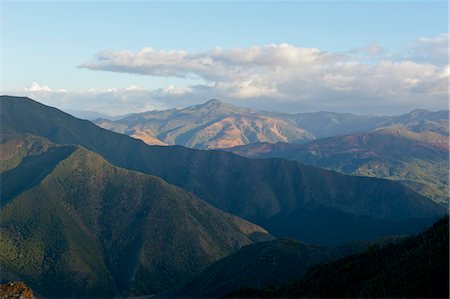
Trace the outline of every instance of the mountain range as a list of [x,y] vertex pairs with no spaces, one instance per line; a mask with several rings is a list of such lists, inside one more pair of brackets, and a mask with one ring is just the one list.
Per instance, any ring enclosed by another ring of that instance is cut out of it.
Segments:
[[151,146],[130,137],[99,128],[90,122],[77,119],[56,109],[38,103],[26,98],[1,97],[1,119],[3,132],[13,134],[30,134],[44,137],[55,143],[79,145],[99,154],[109,162],[117,166],[157,176],[198,196],[203,200],[218,208],[243,218],[267,229],[274,235],[291,237],[305,241],[326,244],[344,243],[354,240],[374,238],[389,234],[400,234],[418,232],[434,220],[437,216],[447,212],[445,208],[395,182],[373,178],[341,175],[335,172],[302,165],[296,162],[276,159],[254,160],[221,151],[204,151],[175,146],[171,147]]
[[281,142],[288,143],[301,143],[315,139],[366,131],[394,124],[400,124],[425,128],[448,136],[448,111],[431,112],[424,110],[416,110],[400,116],[383,116],[357,115],[349,113],[339,113],[325,112],[289,114],[276,112],[258,111],[233,105],[216,100],[211,100],[203,104],[188,107],[181,109],[157,110],[132,114],[122,118],[113,120],[101,118],[94,121],[97,125],[115,132],[126,134],[139,139],[151,145],[180,145],[200,149],[215,149],[226,148],[262,142],[273,143]]
[[164,145],[172,145],[177,144],[193,148],[208,149],[218,148],[251,158],[279,158],[295,160],[305,164],[334,170],[346,174],[377,177],[395,180],[433,200],[444,204],[448,203],[449,186],[446,173],[448,169],[449,119],[448,111],[431,112],[426,110],[416,110],[400,116],[377,116],[324,112],[288,114],[275,112],[257,111],[231,105],[214,99],[203,104],[184,108],[140,113],[114,120],[100,119],[94,121],[102,127],[140,139],[149,144]]
[[305,164],[334,170],[347,174],[385,178],[397,181],[414,190],[436,201],[444,204],[448,203],[449,191],[448,176],[449,154],[449,136],[440,130],[427,126],[397,124],[365,132],[319,139],[303,144],[275,143],[277,144],[260,143],[237,147],[226,150],[246,157],[259,158],[280,158],[298,161]]
[[[177,146],[151,146],[140,140],[101,128],[86,120],[80,120],[59,110],[22,97],[0,96],[0,176],[1,180],[0,231],[2,280],[24,281],[37,294],[50,297],[99,297],[155,295],[177,286],[198,274],[216,261],[237,251],[243,246],[284,236],[318,245],[303,245],[294,241],[294,247],[317,253],[317,261],[326,261],[342,256],[319,248],[392,235],[409,234],[421,231],[447,212],[447,208],[396,182],[384,179],[346,175],[282,159],[252,159],[219,150],[200,150]],[[267,243],[269,248],[276,248],[285,241]]]
[[[189,193],[165,182],[160,178],[116,167],[110,164],[98,155],[82,147],[73,145],[51,145],[39,153],[23,156],[18,166],[2,173],[1,245],[0,262],[2,266],[2,279],[22,278],[39,294],[55,297],[109,297],[121,294],[154,294],[173,286],[185,277],[189,277],[214,261],[235,251],[242,246],[257,241],[273,239],[265,230],[238,217],[222,212]],[[15,143],[22,147],[28,147],[31,141],[50,144],[47,140],[33,136],[24,136],[22,144],[15,135]]]
[[296,126],[291,120],[256,112],[250,109],[238,107],[215,100],[210,100],[204,104],[187,107],[183,109],[174,109],[159,111],[154,111],[132,114],[122,119],[114,121],[106,119],[98,119],[94,122],[104,128],[140,139],[151,145],[181,145],[193,148],[203,149],[226,148],[250,143],[261,142],[293,141],[297,142],[314,139],[314,136],[305,130]]

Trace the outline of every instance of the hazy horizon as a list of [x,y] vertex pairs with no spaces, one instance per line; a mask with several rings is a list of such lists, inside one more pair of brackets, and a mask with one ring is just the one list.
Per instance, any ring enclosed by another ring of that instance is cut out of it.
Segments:
[[[147,110],[143,111],[128,112],[120,114],[115,114],[111,115],[109,114],[91,110],[82,110],[67,108],[60,108],[56,107],[62,111],[72,115],[78,118],[84,117],[89,120],[93,120],[99,116],[101,117],[105,117],[112,120],[117,120],[125,117],[129,115],[154,111],[162,111],[174,109],[181,110],[194,106],[203,105],[210,101],[216,100],[222,103],[226,104],[230,104],[237,107],[241,108],[245,108],[253,110],[257,112],[271,112],[289,114],[314,113],[348,113],[356,115],[365,116],[397,116],[410,113],[416,110],[424,110],[432,112],[445,111],[450,111],[448,107],[441,109],[435,109],[417,108],[409,110],[399,113],[355,113],[347,111],[316,110],[308,111],[282,111],[276,110],[276,106],[273,110],[256,109],[242,105],[239,103],[235,104],[230,102],[223,101],[219,99],[208,99],[203,102],[192,104],[188,104],[184,106],[179,106],[164,108]],[[0,95],[1,96],[28,97],[27,95],[6,95]],[[32,98],[30,99],[40,102],[39,100]],[[51,107],[54,107],[45,103],[41,103]],[[91,117],[86,117],[91,115]]]

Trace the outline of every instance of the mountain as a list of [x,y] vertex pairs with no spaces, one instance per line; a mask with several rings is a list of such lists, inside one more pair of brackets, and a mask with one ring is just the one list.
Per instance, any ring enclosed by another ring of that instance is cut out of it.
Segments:
[[51,143],[48,139],[35,136],[28,134],[21,135],[13,134],[1,134],[0,151],[0,173],[14,168],[19,165],[22,161],[24,157],[38,155],[48,151],[49,148],[57,146],[56,144]]
[[397,117],[393,117],[386,125],[403,124],[414,132],[429,131],[438,133],[449,136],[449,110],[443,110],[435,112],[428,111],[423,109],[418,109],[411,112]]
[[276,289],[243,288],[226,296],[232,298],[449,298],[449,236],[448,217],[442,219],[426,232],[406,240],[398,244],[394,244],[383,247],[374,246],[364,253],[350,256],[331,263],[316,266],[311,269],[301,278],[295,282]]
[[406,124],[410,126],[423,127],[441,132],[448,132],[448,111],[431,112],[424,110],[415,110],[407,114],[399,116],[374,116],[366,115],[362,116],[349,113],[340,113],[324,112],[291,114],[274,112],[256,111],[246,108],[239,107],[216,100],[211,100],[203,104],[187,107],[183,109],[173,109],[132,114],[120,119],[113,120],[102,118],[95,120],[96,124],[104,128],[140,139],[151,145],[180,145],[200,149],[215,149],[226,148],[262,142],[273,143],[281,142],[290,143],[301,143],[319,138],[341,135],[370,130],[394,124]]
[[248,157],[257,158],[282,158],[296,161],[306,164],[334,170],[347,174],[385,178],[397,181],[414,190],[438,202],[448,203],[449,192],[448,177],[449,153],[449,136],[438,126],[439,122],[435,122],[432,128],[429,121],[427,125],[419,126],[415,124],[403,125],[392,125],[367,132],[315,140],[305,144],[289,144],[283,143],[271,144],[265,143],[255,144],[227,149],[231,152]]
[[384,116],[362,115],[357,115],[350,113],[316,112],[312,113],[298,113],[294,114],[272,113],[272,114],[282,118],[286,118],[295,123],[297,127],[303,128],[314,135],[317,138],[323,138],[341,135],[345,135],[367,131],[396,124],[402,124],[408,127],[421,128],[428,128],[428,130],[434,131],[448,135],[449,110],[444,110],[433,112],[421,109],[417,109],[405,114],[397,116]]
[[[273,238],[262,228],[211,206],[194,195],[167,183],[160,178],[113,166],[97,154],[77,145],[51,146],[41,153],[23,157],[18,166],[2,173],[0,243],[0,263],[2,267],[2,280],[20,280],[25,282],[35,291],[45,297],[105,297],[154,294],[171,287],[198,272],[213,262],[232,253],[244,245]],[[30,136],[24,136],[22,146],[26,146]]]
[[166,181],[193,193],[214,206],[264,227],[273,235],[292,237],[309,243],[336,244],[362,239],[369,239],[391,234],[407,234],[419,231],[432,222],[440,215],[447,213],[447,209],[397,183],[381,179],[343,175],[335,172],[302,165],[296,162],[277,159],[258,160],[246,158],[222,151],[204,151],[175,146],[166,147],[156,146],[149,146],[138,140],[100,128],[90,122],[77,119],[56,109],[40,104],[29,99],[4,96],[0,98],[1,128],[5,134],[30,134],[44,137],[57,144],[73,144],[80,145],[99,154],[109,162],[117,166],[160,177]]
[[326,247],[308,244],[288,239],[280,239],[252,244],[243,247],[235,253],[228,256],[214,263],[188,281],[168,292],[163,294],[163,297],[200,298],[221,298],[231,292],[244,287],[271,288],[279,287],[296,280],[304,274],[310,268],[315,265],[336,260],[342,257],[365,251],[369,246],[380,245],[392,242],[398,242],[406,237],[399,236],[368,242],[351,243],[337,247]]
[[280,141],[298,142],[313,139],[313,135],[301,128],[297,128],[294,123],[287,119],[282,119],[265,115],[246,108],[238,107],[215,100],[210,100],[204,104],[188,107],[180,110],[176,109],[161,111],[155,111],[133,114],[117,121],[112,121],[105,119],[99,119],[94,122],[102,127],[113,131],[130,135],[152,145],[181,145],[189,147],[202,149],[225,148],[257,142],[276,142]]

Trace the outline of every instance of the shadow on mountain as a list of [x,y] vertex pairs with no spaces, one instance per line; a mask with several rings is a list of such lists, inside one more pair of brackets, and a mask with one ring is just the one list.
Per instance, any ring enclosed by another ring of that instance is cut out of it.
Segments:
[[268,288],[264,289],[249,287],[242,288],[237,291],[229,293],[226,297],[233,298],[449,298],[449,218],[445,217],[432,226],[429,230],[408,239],[398,244],[394,244],[383,247],[373,246],[363,253],[347,257],[334,262],[320,265],[313,267],[301,278],[295,282],[279,288]]
[[65,159],[76,150],[76,146],[64,146],[60,147],[54,147],[50,148],[45,152],[38,155],[31,155],[24,158],[18,166],[8,171],[1,173],[1,183],[0,194],[1,198],[0,207],[6,205],[9,201],[20,193],[25,191],[39,184],[55,167],[59,162]]

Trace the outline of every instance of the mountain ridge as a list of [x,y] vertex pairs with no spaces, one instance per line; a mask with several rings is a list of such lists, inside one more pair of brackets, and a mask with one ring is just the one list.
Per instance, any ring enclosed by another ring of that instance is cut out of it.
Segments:
[[[249,243],[273,238],[263,229],[234,215],[223,212],[204,202],[194,195],[167,183],[160,178],[116,167],[110,164],[97,154],[78,146],[64,159],[57,159],[56,166],[36,184],[23,189],[1,208],[2,225],[0,226],[2,251],[0,257],[2,272],[14,277],[19,277],[40,294],[59,297],[138,295],[155,293],[174,285],[205,267],[214,261]],[[6,185],[1,190],[2,200],[10,187]],[[18,168],[27,167],[21,163]]]
[[429,131],[427,127],[418,128],[417,125],[409,126],[396,124],[366,132],[320,139],[303,144],[296,144],[280,143],[274,144],[262,143],[232,148],[227,150],[250,158],[281,158],[298,161],[305,164],[326,168],[348,174],[385,178],[395,180],[434,200],[445,204],[448,200],[448,174],[449,140],[448,136],[434,131]]
[[396,244],[391,244],[383,247],[377,246],[372,246],[365,252],[343,258],[333,262],[315,266],[309,270],[305,275],[296,281],[277,288],[264,288],[245,287],[230,293],[222,297],[235,298],[355,298],[447,298],[449,294],[449,240],[448,217],[444,217],[427,230]]
[[266,241],[244,246],[234,253],[214,263],[184,283],[160,295],[159,297],[194,298],[222,298],[231,292],[244,287],[272,288],[279,287],[296,280],[305,274],[307,270],[316,265],[334,261],[340,258],[365,251],[372,246],[384,246],[391,243],[397,243],[404,240],[407,236],[395,236],[377,240],[373,240],[346,244],[336,247],[327,247],[304,243],[289,239],[278,239],[271,241]]
[[239,107],[216,100],[210,100],[205,103],[186,107],[182,109],[174,109],[136,113],[117,121],[111,121],[103,119],[94,121],[100,126],[118,132],[127,134],[133,137],[141,139],[151,145],[173,145],[177,144],[200,149],[210,149],[228,147],[260,141],[302,141],[314,138],[310,133],[300,128],[295,128],[290,121],[258,113],[252,109]]
[[181,145],[201,149],[217,149],[262,142],[274,143],[279,142],[301,143],[320,138],[335,136],[370,130],[384,126],[399,123],[424,122],[426,120],[437,120],[444,118],[448,119],[448,111],[443,110],[434,112],[421,109],[417,109],[403,115],[393,116],[358,115],[350,113],[337,113],[324,111],[308,113],[295,113],[291,114],[278,112],[258,111],[233,105],[213,99],[201,104],[190,106],[180,109],[156,110],[132,114],[124,118],[113,121],[105,119],[100,119],[93,121],[99,126],[140,139],[151,145]]
[[[52,142],[64,144],[78,144],[100,154],[109,162],[120,167],[158,176],[169,182],[195,194],[207,202],[218,208],[277,232],[277,236],[286,236],[321,243],[347,242],[355,239],[380,237],[387,232],[397,234],[412,233],[421,229],[424,223],[430,223],[436,216],[447,212],[444,208],[400,185],[389,181],[371,178],[347,176],[294,162],[274,159],[262,160],[249,159],[221,151],[203,151],[176,146],[167,147],[149,146],[138,140],[100,128],[87,121],[79,120],[57,110],[24,98],[8,98],[0,97],[2,129],[12,134],[27,133],[46,137]],[[337,221],[345,217],[345,225],[335,226],[333,232],[325,230],[320,234],[312,235],[316,227],[328,227],[327,218],[319,218],[320,223],[301,222],[297,216],[310,213],[320,215],[325,214]],[[365,216],[367,231],[355,230],[355,221]],[[418,217],[424,220],[414,220],[415,226],[408,222]],[[406,221],[403,225],[399,225],[398,221]]]

